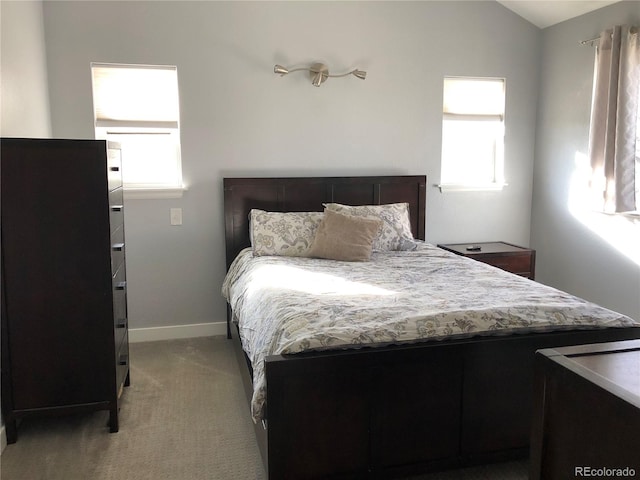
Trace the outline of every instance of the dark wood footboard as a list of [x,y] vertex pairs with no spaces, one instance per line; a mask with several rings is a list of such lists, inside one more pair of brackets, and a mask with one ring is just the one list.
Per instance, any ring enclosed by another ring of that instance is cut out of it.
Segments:
[[270,479],[343,478],[388,478],[415,473],[528,456],[531,425],[534,352],[540,348],[640,338],[640,328],[627,328],[476,338],[458,341],[427,342],[422,344],[268,357],[266,362],[268,416],[267,421],[268,448],[262,449],[268,456],[268,475]]

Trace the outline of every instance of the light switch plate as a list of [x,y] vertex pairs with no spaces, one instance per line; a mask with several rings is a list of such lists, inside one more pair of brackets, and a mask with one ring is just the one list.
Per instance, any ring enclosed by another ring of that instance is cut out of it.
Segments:
[[180,208],[171,208],[170,211],[170,219],[171,225],[176,226],[182,225],[182,209]]

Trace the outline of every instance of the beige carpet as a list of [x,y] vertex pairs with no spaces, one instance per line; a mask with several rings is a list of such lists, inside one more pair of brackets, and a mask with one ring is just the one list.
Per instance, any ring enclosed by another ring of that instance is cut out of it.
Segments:
[[[57,418],[25,420],[18,429],[18,443],[7,446],[0,459],[1,480],[200,480],[245,480],[265,478],[231,342],[222,337],[131,344],[131,386],[125,389],[120,415],[120,432],[115,434],[108,433],[106,412]],[[527,462],[511,462],[504,464],[431,474],[414,478],[423,480],[527,480]]]

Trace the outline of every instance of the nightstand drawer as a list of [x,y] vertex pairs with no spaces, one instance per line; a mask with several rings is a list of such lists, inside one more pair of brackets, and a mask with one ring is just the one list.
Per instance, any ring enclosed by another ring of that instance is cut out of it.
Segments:
[[498,255],[483,257],[475,257],[476,260],[483,262],[513,273],[525,276],[530,276],[531,270],[531,254],[525,254],[523,255],[506,255],[502,256]]
[[479,243],[449,244],[438,244],[438,247],[456,254],[468,257],[518,275],[523,276],[532,280],[535,278],[535,250],[504,242],[483,242]]

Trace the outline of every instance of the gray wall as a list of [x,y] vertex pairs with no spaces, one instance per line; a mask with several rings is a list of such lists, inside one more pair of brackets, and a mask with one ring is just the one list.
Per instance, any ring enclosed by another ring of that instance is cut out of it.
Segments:
[[[40,2],[12,2],[4,0],[0,3],[0,70],[1,74],[0,123],[0,136],[13,137],[47,137],[51,135],[45,54],[42,7]],[[6,435],[0,435],[0,450],[6,446]],[[4,423],[0,415],[0,424],[3,431]]]
[[[219,292],[224,274],[222,183],[223,176],[257,176],[389,174],[426,174],[430,185],[439,182],[441,134],[442,79],[444,75],[498,76],[507,78],[506,175],[509,186],[499,193],[441,193],[431,185],[427,193],[427,239],[432,242],[503,240],[529,245],[539,54],[540,30],[494,1],[446,2],[65,2],[43,2],[53,129],[55,137],[93,138],[90,61],[129,63],[172,64],[178,67],[181,113],[183,171],[189,189],[180,200],[130,200],[126,207],[126,222],[130,320],[132,328],[220,322],[225,319],[225,304]],[[329,79],[321,88],[312,87],[307,76],[299,72],[282,78],[272,73],[275,62],[291,67],[316,61],[326,62],[335,74],[357,67],[369,71],[365,82],[352,77]],[[169,207],[183,207],[184,224],[180,227],[169,226]]]
[[3,0],[0,4],[0,40],[1,82],[2,88],[0,106],[0,136],[21,137],[49,137],[51,133],[44,38],[42,6],[40,2],[17,2]]
[[575,161],[587,153],[595,47],[581,46],[578,41],[597,37],[602,30],[621,23],[640,25],[640,1],[618,3],[543,30],[540,99],[538,112],[532,222],[532,246],[537,249],[537,279],[626,314],[640,320],[640,224],[589,212],[580,201],[575,183],[578,173]]

